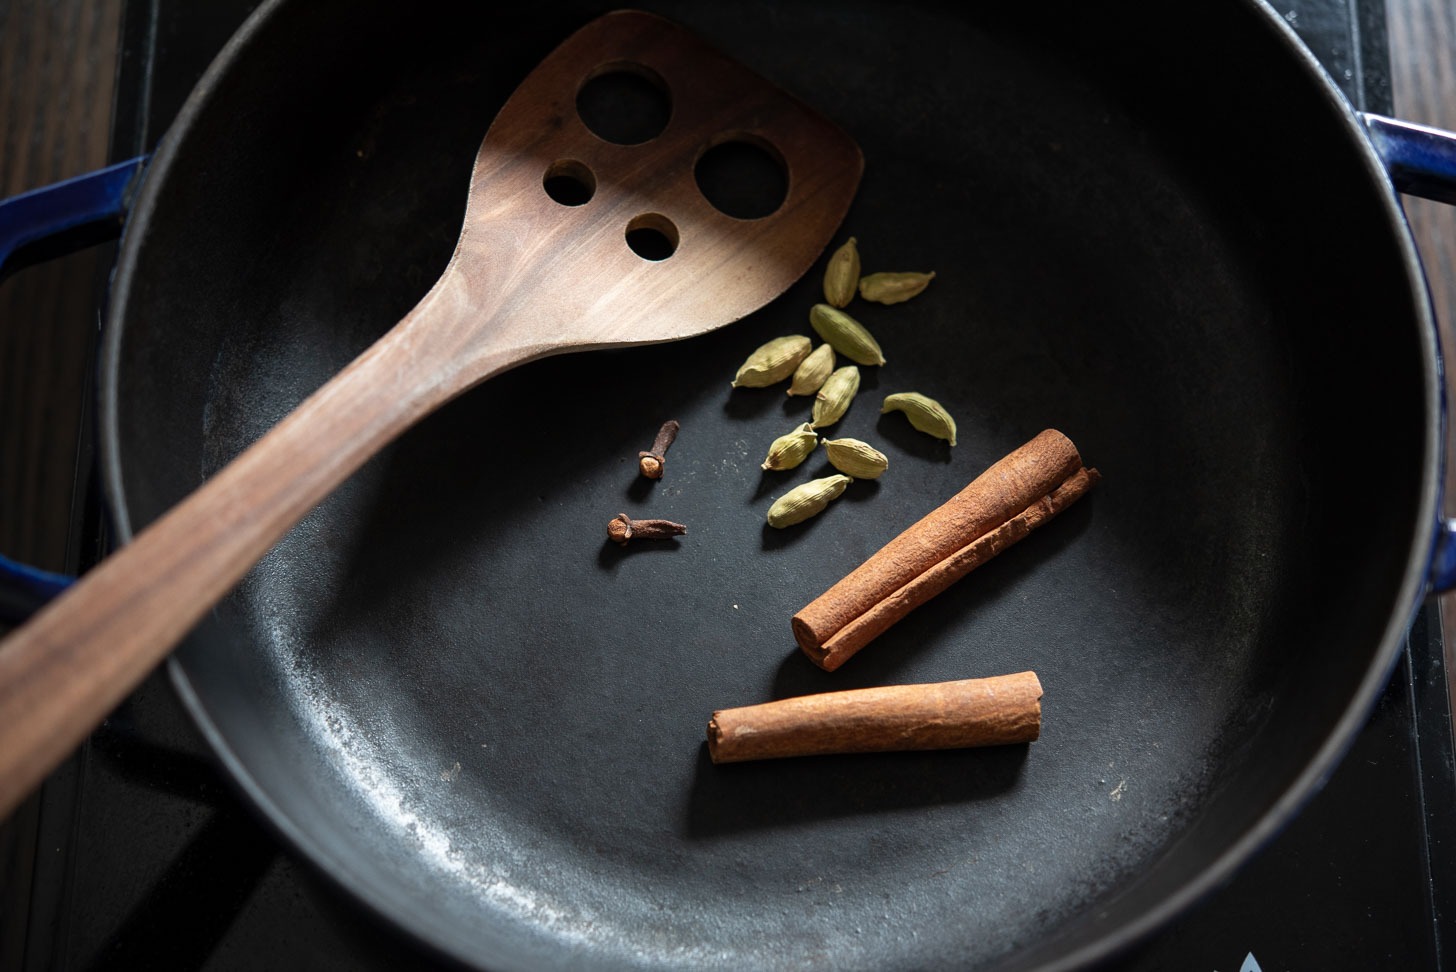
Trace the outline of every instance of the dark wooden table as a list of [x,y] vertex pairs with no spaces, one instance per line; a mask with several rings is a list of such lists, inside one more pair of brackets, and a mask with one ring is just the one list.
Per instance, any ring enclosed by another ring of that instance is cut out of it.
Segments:
[[[1456,5],[1449,0],[1386,0],[1392,59],[1392,83],[1397,116],[1411,121],[1456,131]],[[1441,340],[1446,353],[1448,400],[1456,403],[1456,367],[1451,356],[1456,346],[1456,208],[1414,198],[1405,200],[1407,216],[1422,254],[1441,330]],[[1456,591],[1441,598],[1441,612],[1445,631],[1448,686],[1456,693]],[[1445,507],[1448,517],[1456,514],[1456,422],[1448,431]]]
[[[20,271],[0,286],[0,553],[53,570],[64,566],[82,391],[89,374],[97,290],[104,276],[99,253],[86,252]],[[0,195],[10,195],[105,165],[118,49],[121,0],[0,0]]]

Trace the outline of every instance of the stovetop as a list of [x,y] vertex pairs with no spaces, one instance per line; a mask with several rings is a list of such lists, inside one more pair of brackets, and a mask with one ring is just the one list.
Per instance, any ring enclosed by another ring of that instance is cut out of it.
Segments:
[[[25,935],[22,970],[126,968],[211,969],[258,968],[363,969],[428,968],[438,962],[295,858],[240,800],[159,672],[151,677],[47,783],[39,799],[9,825],[34,829],[33,852],[0,877],[0,933]],[[1439,615],[1432,605],[1419,612],[1393,679],[1348,756],[1302,814],[1227,885],[1113,968],[1127,972],[1178,969],[1248,972],[1299,969],[1441,968],[1443,946],[1452,941],[1456,890],[1456,785]],[[127,4],[112,154],[117,160],[151,149],[208,62],[255,4],[249,0],[151,0]],[[1358,108],[1389,113],[1391,102],[1383,0],[1287,0],[1278,7]],[[94,498],[80,535],[90,538],[74,555],[83,567],[105,546]],[[75,486],[79,496],[95,494],[85,474]]]

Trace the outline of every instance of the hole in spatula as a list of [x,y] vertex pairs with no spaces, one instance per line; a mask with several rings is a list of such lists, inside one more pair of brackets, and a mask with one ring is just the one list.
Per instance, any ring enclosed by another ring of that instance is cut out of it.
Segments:
[[557,203],[567,206],[582,206],[593,197],[596,186],[595,176],[585,164],[574,160],[560,160],[550,166],[543,179],[543,187],[549,197]]
[[717,140],[699,159],[695,168],[696,181],[705,198],[720,212],[738,219],[756,219],[770,215],[779,209],[787,197],[788,187],[787,169],[780,155],[770,142],[750,135],[733,135]]
[[627,244],[639,257],[653,262],[668,259],[675,251],[679,242],[678,229],[672,221],[658,213],[646,213],[633,218],[628,224],[625,236]]
[[633,145],[645,142],[655,137],[665,129],[671,114],[671,102],[665,82],[653,72],[640,65],[618,62],[601,67],[579,90],[576,101],[578,114],[587,128],[599,137],[614,144]]

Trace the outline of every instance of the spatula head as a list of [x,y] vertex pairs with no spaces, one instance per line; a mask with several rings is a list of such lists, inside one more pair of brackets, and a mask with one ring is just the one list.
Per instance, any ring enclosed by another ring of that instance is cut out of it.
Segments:
[[[490,128],[477,157],[462,236],[449,272],[466,310],[520,347],[555,350],[665,341],[696,335],[738,319],[769,302],[808,270],[842,221],[862,174],[863,158],[853,139],[831,122],[683,29],[655,15],[623,10],[605,15],[576,32],[531,73],[505,104]],[[739,219],[719,211],[700,189],[694,170],[706,151],[737,140],[760,148],[783,167],[788,194],[776,210],[759,218]],[[577,95],[589,81],[614,71],[630,71],[661,88],[671,108],[665,129],[641,144],[615,144],[594,134],[578,114]],[[575,183],[585,203],[566,205],[547,194],[546,181],[553,177]],[[627,237],[643,229],[671,254],[650,260],[634,251]]]

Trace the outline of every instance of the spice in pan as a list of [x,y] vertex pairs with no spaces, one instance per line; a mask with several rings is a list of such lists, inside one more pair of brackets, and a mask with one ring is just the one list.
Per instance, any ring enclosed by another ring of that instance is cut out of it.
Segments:
[[793,396],[813,394],[819,390],[835,368],[835,356],[833,347],[828,344],[821,344],[800,363],[793,375],[787,394]]
[[812,342],[808,337],[801,335],[791,335],[774,339],[757,348],[740,368],[731,384],[733,388],[743,387],[756,388],[767,387],[790,377],[804,359],[810,354]]
[[801,464],[813,451],[818,446],[819,438],[809,423],[804,423],[799,428],[776,439],[770,446],[765,460],[760,467],[766,471],[782,471],[792,469]]
[[812,661],[831,672],[914,609],[1061,512],[1087,492],[1100,478],[1096,470],[1085,468],[1073,442],[1060,432],[1048,429],[995,464],[939,508],[915,523],[793,617],[792,628],[796,641]]
[[813,755],[961,748],[1033,742],[1040,735],[1042,687],[1034,671],[1003,676],[924,684],[879,687],[817,694],[715,712],[707,728],[709,755],[714,763]]
[[859,282],[859,293],[865,300],[888,305],[907,301],[923,292],[935,276],[934,272],[925,273],[909,272],[878,272],[862,277]]
[[939,402],[916,392],[908,392],[887,395],[882,404],[881,414],[899,411],[903,412],[914,428],[931,436],[947,440],[952,447],[956,444],[956,423],[949,413]]
[[826,304],[816,304],[810,310],[810,323],[815,331],[838,352],[857,364],[869,366],[883,365],[886,359],[878,343],[865,327],[844,311]]
[[855,238],[851,236],[848,241],[835,251],[828,262],[823,283],[823,290],[826,301],[836,308],[843,308],[851,302],[855,294],[860,274],[860,261]]
[[850,365],[836,370],[826,381],[817,394],[811,412],[811,424],[815,429],[836,423],[844,416],[858,391],[860,384],[860,372],[856,366]]
[[610,520],[607,526],[607,534],[609,539],[623,546],[634,540],[654,540],[667,539],[686,534],[687,529],[685,525],[662,519],[648,519],[634,520],[624,513]]
[[665,471],[665,454],[673,443],[680,428],[679,421],[669,420],[662,425],[650,449],[639,453],[639,470],[642,476],[655,480],[660,479]]
[[862,440],[851,438],[842,438],[831,440],[824,440],[824,445],[829,462],[839,471],[856,479],[877,479],[888,469],[888,458],[881,452]]
[[805,482],[778,499],[770,508],[767,514],[767,525],[776,528],[782,528],[798,524],[822,512],[832,500],[838,498],[852,481],[851,476],[835,475]]

